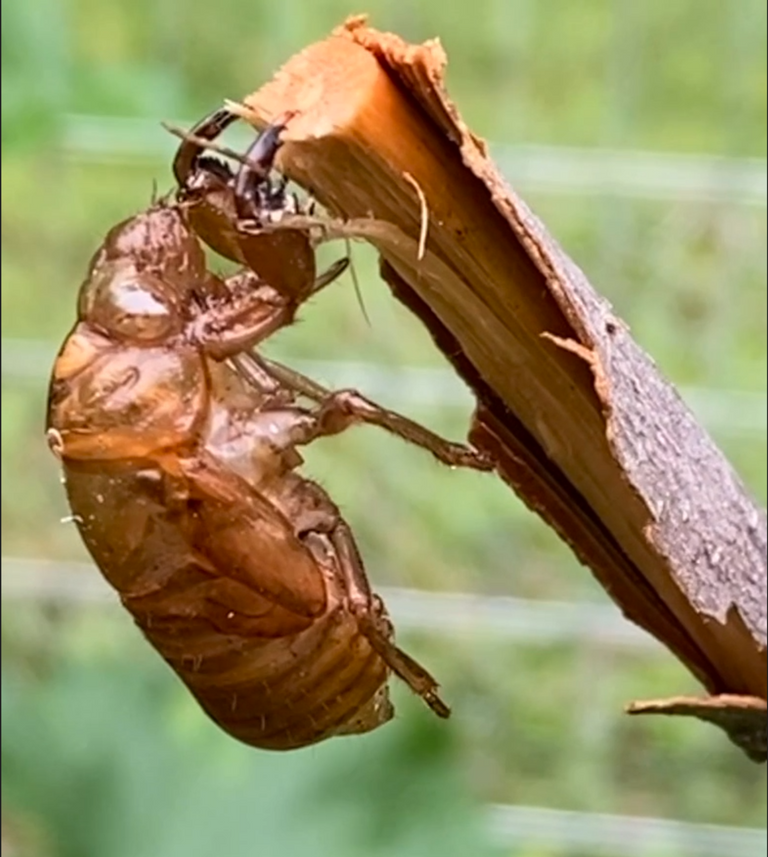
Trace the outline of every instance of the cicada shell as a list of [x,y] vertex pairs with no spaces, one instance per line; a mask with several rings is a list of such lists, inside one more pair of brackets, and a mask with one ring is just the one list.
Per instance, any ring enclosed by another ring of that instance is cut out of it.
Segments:
[[[61,460],[69,503],[86,548],[148,640],[222,729],[250,746],[291,750],[329,737],[371,731],[394,716],[387,681],[394,671],[440,716],[449,716],[431,674],[394,645],[392,625],[381,600],[371,592],[351,530],[325,491],[296,472],[302,461],[296,447],[361,422],[371,422],[423,446],[446,463],[488,470],[491,464],[471,448],[451,443],[349,391],[319,394],[307,379],[264,361],[248,349],[293,319],[297,302],[247,269],[223,281],[208,271],[200,242],[190,228],[185,206],[161,202],[111,230],[93,258],[79,297],[78,319],[53,365],[47,424],[50,447]],[[317,399],[302,406],[300,393]]]

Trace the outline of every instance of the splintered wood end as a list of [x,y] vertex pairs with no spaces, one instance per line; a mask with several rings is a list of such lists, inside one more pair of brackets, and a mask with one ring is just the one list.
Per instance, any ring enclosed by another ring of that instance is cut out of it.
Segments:
[[252,113],[244,113],[244,118],[250,119],[257,125],[266,124],[286,109],[297,111],[297,115],[283,136],[285,140],[319,137],[341,132],[361,119],[367,106],[378,104],[381,94],[379,89],[386,89],[390,82],[374,57],[362,47],[345,37],[338,35],[312,45],[293,57],[266,86],[243,100]]
[[311,45],[291,58],[264,87],[244,99],[245,110],[241,115],[261,128],[286,109],[297,111],[298,115],[284,134],[284,140],[297,140],[349,132],[357,125],[361,137],[368,131],[380,142],[388,133],[397,140],[402,115],[401,95],[377,58],[388,50],[398,51],[404,61],[428,70],[439,78],[447,60],[438,40],[433,40],[420,45],[407,45],[397,35],[377,32],[366,28],[364,15],[350,18],[327,39]]

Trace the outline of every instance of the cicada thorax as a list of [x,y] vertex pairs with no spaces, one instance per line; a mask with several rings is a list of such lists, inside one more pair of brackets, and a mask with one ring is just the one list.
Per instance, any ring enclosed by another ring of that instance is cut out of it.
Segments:
[[90,355],[90,359],[75,372],[70,371],[74,352],[83,353],[81,341],[88,338],[88,333],[76,329],[55,364],[49,395],[49,425],[61,433],[69,457],[104,462],[114,460],[139,459],[156,454],[163,450],[175,450],[189,444],[205,418],[206,395],[204,364],[196,352],[164,347],[148,348],[110,345]]

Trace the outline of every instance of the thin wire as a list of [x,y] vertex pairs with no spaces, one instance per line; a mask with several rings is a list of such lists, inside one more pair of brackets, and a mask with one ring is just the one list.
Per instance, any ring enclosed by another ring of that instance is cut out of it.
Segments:
[[[310,378],[322,379],[324,386],[334,388],[357,387],[368,396],[396,409],[410,406],[471,408],[473,400],[465,385],[448,369],[407,366],[395,368],[382,364],[358,361],[296,360],[281,358],[283,362]],[[764,437],[768,429],[768,398],[763,392],[693,387],[680,389],[681,395],[695,414],[709,429],[727,437]],[[58,347],[45,341],[4,337],[1,342],[2,379],[46,383]]]
[[[399,628],[450,636],[478,637],[483,635],[541,645],[579,641],[617,647],[664,650],[656,640],[626,620],[617,608],[605,603],[544,601],[503,596],[486,596],[456,592],[431,592],[407,588],[383,588],[380,592]],[[116,597],[92,564],[12,557],[2,557],[2,600],[50,601],[65,604],[116,604]]]

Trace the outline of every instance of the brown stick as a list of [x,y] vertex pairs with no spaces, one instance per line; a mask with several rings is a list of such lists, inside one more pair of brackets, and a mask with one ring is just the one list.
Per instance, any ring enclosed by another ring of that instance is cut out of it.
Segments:
[[[727,462],[608,305],[499,175],[484,146],[468,129],[443,91],[444,52],[436,40],[417,46],[367,28],[361,19],[352,19],[326,40],[293,57],[268,85],[246,99],[243,115],[259,128],[285,110],[299,111],[286,130],[281,166],[337,217],[377,219],[364,236],[381,251],[381,272],[398,298],[423,320],[439,346],[477,395],[478,408],[469,437],[475,445],[495,456],[503,479],[567,541],[629,618],[667,644],[714,696],[692,706],[671,700],[668,713],[694,714],[719,723],[754,759],[766,759],[766,519]],[[738,707],[738,729],[733,727],[732,707]],[[733,697],[751,698],[741,705]]]

